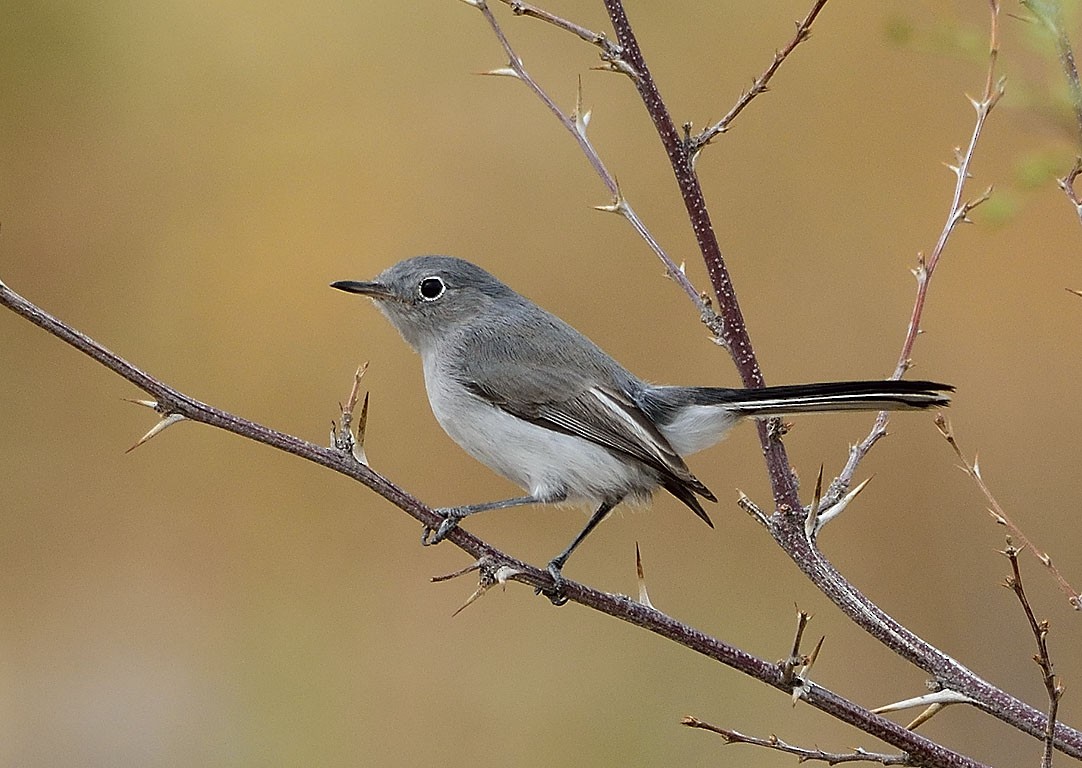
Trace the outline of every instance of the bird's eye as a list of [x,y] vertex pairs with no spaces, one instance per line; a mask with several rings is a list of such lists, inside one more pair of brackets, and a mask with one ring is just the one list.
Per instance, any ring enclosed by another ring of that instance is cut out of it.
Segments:
[[438,277],[433,276],[425,278],[421,281],[418,287],[418,292],[423,301],[433,301],[441,297],[446,290],[446,286],[443,280]]

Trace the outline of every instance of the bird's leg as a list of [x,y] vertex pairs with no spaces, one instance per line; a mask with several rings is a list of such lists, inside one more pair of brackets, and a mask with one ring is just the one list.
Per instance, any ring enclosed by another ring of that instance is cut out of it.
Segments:
[[423,546],[427,546],[439,543],[458,525],[461,520],[476,513],[497,509],[502,509],[529,504],[542,503],[562,500],[556,499],[543,498],[534,495],[478,504],[436,509],[435,511],[444,517],[436,530],[425,524],[422,534],[421,542]]
[[572,553],[621,500],[612,501],[608,500],[602,502],[598,508],[592,515],[585,526],[568,546],[548,564],[547,569],[553,580],[553,586],[551,590],[536,589],[537,593],[543,593],[557,606],[565,604],[568,599],[563,593],[563,585],[562,568]]

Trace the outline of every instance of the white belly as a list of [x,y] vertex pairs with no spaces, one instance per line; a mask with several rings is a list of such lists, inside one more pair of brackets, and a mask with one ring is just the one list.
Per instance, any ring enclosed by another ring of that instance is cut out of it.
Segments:
[[432,360],[424,359],[425,382],[431,407],[438,422],[452,439],[475,458],[539,498],[599,503],[603,499],[616,499],[628,496],[629,500],[644,499],[657,485],[653,475],[641,465],[629,461],[590,441],[545,428],[520,419],[485,401],[458,385],[447,386],[451,379],[441,374]]

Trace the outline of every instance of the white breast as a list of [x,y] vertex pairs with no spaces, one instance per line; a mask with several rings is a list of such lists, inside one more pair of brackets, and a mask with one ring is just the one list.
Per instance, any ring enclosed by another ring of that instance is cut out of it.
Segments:
[[476,459],[540,498],[598,503],[604,498],[620,498],[643,499],[658,485],[648,469],[636,463],[632,463],[585,439],[551,430],[520,419],[485,401],[456,383],[441,370],[435,356],[423,356],[425,382],[431,408],[437,420],[449,436]]

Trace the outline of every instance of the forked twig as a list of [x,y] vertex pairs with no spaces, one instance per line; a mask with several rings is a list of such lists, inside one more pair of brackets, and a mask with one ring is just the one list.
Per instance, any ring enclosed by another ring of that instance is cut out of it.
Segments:
[[[662,262],[668,276],[678,284],[694,303],[704,321],[717,336],[716,315],[682,269],[660,245],[624,196],[615,177],[608,169],[586,134],[590,114],[583,110],[580,81],[576,107],[573,113],[565,113],[529,73],[485,0],[465,0],[480,11],[508,57],[507,69],[493,70],[489,74],[510,75],[524,83],[543,103],[573,137],[612,197],[612,202],[597,209],[620,214],[624,217]],[[619,50],[604,36],[525,3],[507,2],[516,13],[540,19],[575,34],[581,38],[602,47],[602,56],[612,63],[619,62]]]
[[[912,365],[912,352],[917,337],[921,332],[921,324],[931,280],[951,236],[960,223],[969,223],[968,213],[990,198],[991,187],[974,199],[964,200],[967,182],[971,177],[969,171],[988,116],[1004,94],[1004,79],[995,77],[999,46],[999,0],[990,0],[991,17],[989,37],[989,51],[985,85],[980,99],[969,98],[977,116],[966,149],[956,149],[956,163],[948,166],[956,178],[948,214],[938,237],[928,257],[920,253],[913,274],[918,282],[913,307],[896,366],[891,378],[901,378]],[[828,507],[842,497],[851,482],[859,464],[876,443],[885,436],[889,415],[886,411],[879,413],[868,435],[859,443],[851,447],[846,463],[841,472],[831,483],[823,504]]]
[[1049,626],[1047,621],[1038,621],[1033,612],[1023,586],[1017,554],[1018,550],[1008,536],[1006,549],[1001,552],[1009,559],[1012,569],[1012,575],[1006,579],[1005,586],[1012,590],[1022,606],[1031,630],[1034,636],[1038,651],[1033,658],[1040,668],[1049,703],[1048,724],[1045,734],[1041,768],[1051,768],[1055,743],[1054,734],[1059,702],[1063,693],[1063,687],[1058,684],[1048,650],[1047,641]]
[[915,765],[910,756],[905,754],[890,754],[870,752],[861,748],[856,748],[850,753],[827,752],[817,748],[805,748],[789,744],[774,735],[764,738],[747,735],[735,730],[724,728],[689,716],[682,719],[681,724],[693,728],[710,731],[721,736],[727,744],[748,744],[796,756],[800,762],[809,761],[821,761],[832,765],[853,762],[871,762],[886,766],[900,766]]
[[697,135],[688,139],[689,149],[693,157],[697,154],[718,135],[729,130],[733,121],[758,96],[768,90],[768,84],[781,66],[798,45],[804,42],[809,38],[812,25],[828,0],[817,0],[803,20],[797,23],[795,34],[783,48],[776,51],[770,64],[755,80],[750,88],[743,93],[731,109],[717,122]]
[[1057,568],[1049,554],[1035,546],[1022,530],[1013,522],[999,503],[984,480],[976,459],[970,462],[960,448],[949,421],[939,414],[936,418],[936,425],[942,435],[954,451],[961,464],[961,468],[973,479],[989,505],[989,512],[994,521],[1007,529],[1011,538],[1021,542],[1021,548],[1030,550],[1038,560],[1050,573],[1062,592],[1066,595],[1071,606],[1076,610],[1082,610],[1082,598]]

